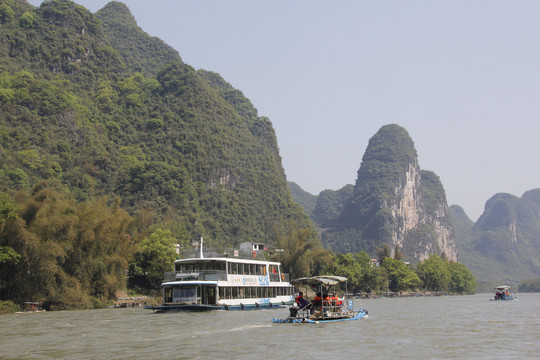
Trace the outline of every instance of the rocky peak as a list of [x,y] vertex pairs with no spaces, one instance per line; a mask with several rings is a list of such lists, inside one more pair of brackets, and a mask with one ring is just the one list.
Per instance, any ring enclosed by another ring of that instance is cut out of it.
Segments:
[[363,158],[354,190],[340,217],[342,228],[354,228],[359,234],[360,239],[357,244],[349,247],[370,252],[386,243],[393,249],[397,246],[408,259],[420,261],[432,254],[445,255],[447,259],[457,261],[458,256],[452,227],[448,214],[448,207],[443,187],[437,175],[420,169],[414,144],[407,131],[397,124],[385,125],[371,138]]

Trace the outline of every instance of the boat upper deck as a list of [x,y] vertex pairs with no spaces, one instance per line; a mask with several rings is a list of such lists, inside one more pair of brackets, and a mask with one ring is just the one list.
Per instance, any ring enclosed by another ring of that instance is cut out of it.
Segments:
[[191,281],[195,280],[202,281],[227,281],[231,280],[230,276],[236,277],[241,276],[268,276],[270,282],[289,282],[289,275],[281,271],[279,262],[265,260],[263,252],[257,251],[233,250],[225,250],[223,251],[207,251],[202,254],[198,251],[185,251],[182,253],[184,258],[176,260],[174,264],[175,271],[165,273],[165,281]]

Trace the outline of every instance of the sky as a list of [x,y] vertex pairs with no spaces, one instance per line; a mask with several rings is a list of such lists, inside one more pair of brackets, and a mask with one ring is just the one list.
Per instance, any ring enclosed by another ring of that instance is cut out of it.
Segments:
[[[217,72],[234,87],[242,91],[258,110],[259,116],[267,116],[274,126],[287,179],[315,195],[326,189],[336,190],[354,182],[369,140],[383,125],[394,123],[404,127],[414,141],[421,169],[435,172],[441,178],[449,205],[460,205],[474,222],[482,214],[486,201],[498,192],[509,193],[521,197],[525,191],[540,187],[540,20],[540,1],[474,0],[435,1],[431,0],[336,0],[153,0],[123,0],[144,32],[160,38],[180,53],[183,61],[195,68]],[[78,0],[77,2],[94,13],[110,1]],[[30,0],[31,5],[39,5],[41,0]]]

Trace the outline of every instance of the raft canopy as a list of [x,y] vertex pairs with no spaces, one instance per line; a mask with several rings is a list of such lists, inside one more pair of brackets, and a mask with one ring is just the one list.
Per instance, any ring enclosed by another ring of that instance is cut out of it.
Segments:
[[331,285],[335,285],[341,282],[344,282],[348,280],[346,277],[334,276],[327,275],[329,276],[322,276],[306,277],[292,280],[290,284],[297,285],[311,285],[318,284]]
[[497,290],[502,291],[510,289],[510,286],[506,285],[499,285],[501,286],[497,286],[493,289]]

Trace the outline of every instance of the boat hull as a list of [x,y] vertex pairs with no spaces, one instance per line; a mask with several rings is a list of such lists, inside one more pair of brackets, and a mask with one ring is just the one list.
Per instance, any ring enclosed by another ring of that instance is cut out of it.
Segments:
[[272,303],[250,304],[229,305],[225,304],[211,305],[201,305],[197,304],[189,305],[185,304],[179,305],[170,305],[152,306],[147,307],[147,309],[155,310],[153,312],[163,312],[200,311],[215,311],[217,310],[234,311],[263,310],[264,309],[281,308],[290,306],[293,302],[283,302],[281,303]]
[[367,310],[363,309],[364,310],[355,311],[354,315],[348,317],[342,318],[320,318],[316,319],[304,318],[291,318],[281,319],[273,318],[272,321],[274,323],[304,323],[313,324],[333,322],[350,321],[354,320],[358,320],[368,315]]

